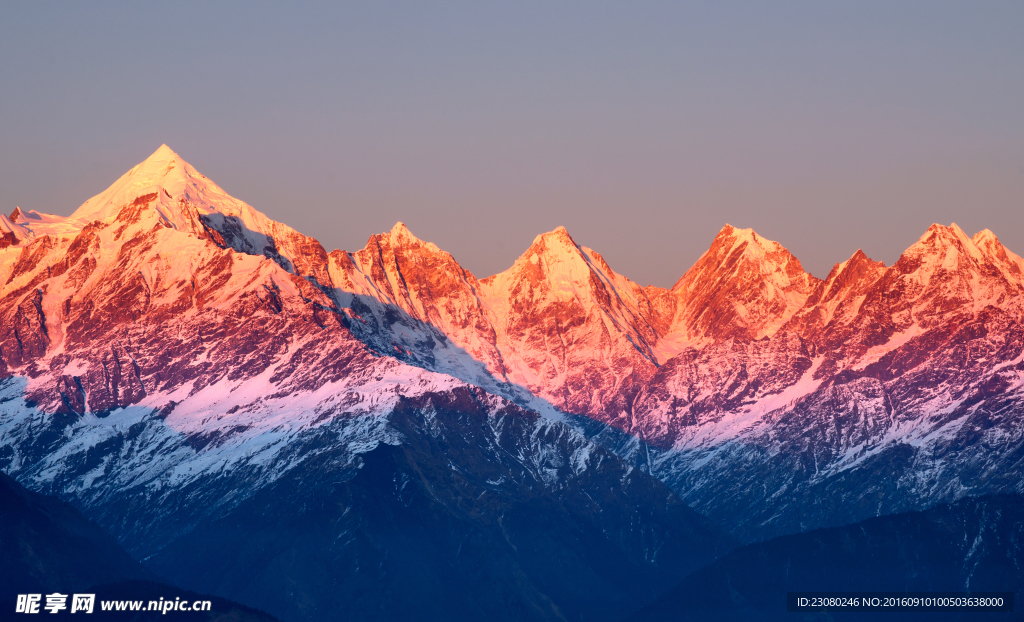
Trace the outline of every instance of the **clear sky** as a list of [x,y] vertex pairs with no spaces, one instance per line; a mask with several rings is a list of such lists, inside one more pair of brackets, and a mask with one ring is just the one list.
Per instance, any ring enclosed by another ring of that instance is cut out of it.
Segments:
[[480,277],[506,269],[537,234],[564,224],[578,242],[601,252],[615,270],[643,284],[669,286],[698,258],[724,223],[747,227],[784,244],[818,277],[859,248],[890,265],[932,222],[957,222],[970,234],[987,226],[1012,250],[1024,255],[1024,2],[385,2],[346,3],[172,2],[43,2],[5,3],[0,30],[0,204],[67,215],[165,142],[234,196],[332,247],[354,250],[401,219],[421,238],[435,242]]

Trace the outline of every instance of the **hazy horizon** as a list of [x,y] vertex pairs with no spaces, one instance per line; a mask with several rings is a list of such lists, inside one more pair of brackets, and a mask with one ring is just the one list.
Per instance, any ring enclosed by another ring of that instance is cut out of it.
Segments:
[[231,194],[332,248],[358,250],[369,237],[403,220],[418,237],[435,243],[480,277],[507,269],[538,234],[564,225],[579,243],[601,252],[616,271],[641,284],[669,287],[692,265],[726,222],[780,242],[818,278],[859,249],[888,266],[933,223],[957,223],[970,235],[988,227],[1014,252],[1024,255],[1024,37],[1024,4],[970,5],[928,3],[764,6],[752,3],[679,6],[673,3],[480,6],[468,3],[281,7],[267,4],[183,4],[179,8],[67,4],[10,6],[0,27],[1,114],[0,208],[6,214],[16,207],[66,215],[165,143]]

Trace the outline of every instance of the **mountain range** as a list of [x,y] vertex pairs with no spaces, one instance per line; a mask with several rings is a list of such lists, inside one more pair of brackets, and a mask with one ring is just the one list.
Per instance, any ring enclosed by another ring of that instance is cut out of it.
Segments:
[[[442,610],[451,584],[517,586],[506,594],[467,589],[454,618],[618,619],[732,546],[990,494],[1024,492],[1021,413],[1024,402],[1024,262],[986,230],[969,237],[956,225],[933,225],[889,267],[858,252],[818,280],[789,251],[749,230],[725,225],[699,260],[669,289],[637,286],[562,228],[541,234],[506,272],[478,279],[438,246],[418,239],[400,222],[356,252],[334,251],[232,197],[165,146],[67,217],[17,210],[0,220],[0,468],[30,488],[68,501],[117,538],[129,553],[190,588],[240,600],[287,620],[320,619],[333,607],[353,606],[353,619],[406,618],[417,602]],[[395,586],[414,584],[431,587],[411,595]],[[215,552],[220,562],[200,562],[198,551]]]

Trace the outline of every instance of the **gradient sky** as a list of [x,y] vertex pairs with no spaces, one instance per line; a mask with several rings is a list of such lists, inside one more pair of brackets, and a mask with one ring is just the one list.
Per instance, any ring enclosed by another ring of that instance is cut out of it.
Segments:
[[419,237],[435,242],[480,277],[506,269],[537,234],[564,224],[579,243],[600,251],[615,270],[642,284],[669,286],[698,258],[724,223],[750,228],[785,245],[819,278],[859,248],[889,265],[934,222],[958,222],[969,234],[990,227],[1010,249],[1024,255],[1024,2],[647,2],[476,2],[246,3],[33,2],[4,4],[0,32],[0,209],[24,208],[67,215],[165,142],[232,195],[334,248],[358,250],[370,235],[403,220]]

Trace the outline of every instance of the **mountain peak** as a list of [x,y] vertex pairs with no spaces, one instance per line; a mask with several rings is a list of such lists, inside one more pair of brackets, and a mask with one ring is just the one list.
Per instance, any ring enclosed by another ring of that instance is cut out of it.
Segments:
[[864,265],[868,265],[882,269],[886,268],[884,262],[879,261],[875,261],[866,255],[862,249],[857,249],[851,257],[844,262],[835,265],[841,271],[850,268],[858,267]]
[[[316,273],[312,262],[323,250],[319,243],[268,217],[244,202],[229,195],[214,182],[198,171],[164,143],[147,158],[129,170],[106,189],[85,202],[69,218],[31,212],[19,216],[33,236],[50,235],[61,238],[73,237],[89,224],[97,221],[108,224],[119,222],[116,237],[149,230],[158,225],[196,236],[245,254],[266,256],[287,270],[305,276]],[[326,273],[315,274],[321,283],[325,282]]]
[[892,291],[905,292],[901,297],[904,308],[913,309],[911,317],[923,327],[948,319],[955,315],[970,316],[988,304],[998,304],[1009,297],[1017,296],[1022,290],[1021,275],[1024,268],[1024,261],[1004,249],[990,232],[980,232],[971,239],[954,223],[948,226],[934,224],[911,246],[902,254],[894,266]]
[[182,177],[191,172],[202,177],[175,152],[163,143],[159,148],[143,161],[131,169],[127,175],[136,178],[143,178],[148,182],[155,184],[164,180],[168,175],[175,173],[172,177]]
[[803,279],[802,275],[811,276],[803,270],[798,259],[779,243],[760,236],[752,228],[742,229],[726,224],[717,234],[710,247],[692,268],[672,288],[675,292],[692,280],[687,278],[696,269],[706,276],[709,269],[731,271],[739,261],[750,262],[761,265],[760,270],[766,274],[783,271],[795,279]]
[[955,240],[962,243],[972,240],[954,221],[948,226],[933,223],[922,237],[924,239],[930,236],[934,236],[945,241],[951,241]]
[[177,153],[172,150],[168,145],[164,143],[159,146],[146,160],[147,161],[156,159],[157,160],[180,159]]
[[871,260],[862,249],[858,249],[850,258],[843,262],[837,263],[807,302],[807,306],[815,306],[846,295],[859,295],[882,276],[886,268],[884,262]]
[[971,240],[977,248],[987,255],[999,258],[1004,258],[1006,253],[1005,249],[996,236],[990,229],[984,229],[974,235]]
[[1004,247],[994,233],[988,229],[982,229],[971,238],[977,248],[995,262],[998,267],[1013,278],[1019,279],[1024,272],[1024,260]]
[[762,261],[768,258],[783,255],[800,265],[795,257],[790,254],[788,250],[779,243],[759,235],[751,228],[740,229],[727,223],[716,236],[707,254],[718,255],[724,257],[731,256],[734,252],[742,250],[743,256],[750,260]]
[[20,206],[16,206],[9,216],[9,220],[14,223],[17,223],[19,219],[23,217],[23,213]]
[[755,231],[751,228],[739,228],[727,223],[726,223],[715,237],[725,236],[740,237],[746,239],[756,239],[758,237]]
[[[200,173],[164,143],[147,158],[129,170],[103,192],[87,200],[70,218],[82,224],[96,220],[109,222],[118,214],[123,206],[144,195],[156,194],[161,204],[166,199],[172,203],[182,199],[200,205],[241,204]],[[184,224],[173,209],[160,209],[165,219],[178,229]]]
[[680,299],[680,310],[672,326],[693,341],[730,336],[756,338],[772,334],[800,309],[820,281],[802,269],[799,260],[779,243],[762,237],[751,229],[740,229],[727,224],[716,236],[710,247],[671,289]]
[[990,230],[986,228],[978,232],[972,237],[972,241],[980,248],[990,247],[995,244],[1000,244],[1000,243],[996,235]]
[[536,239],[552,237],[551,238],[567,239],[571,239],[571,237],[566,228],[566,227],[560,225],[553,230],[538,235]]
[[[956,223],[952,223],[948,226],[937,224],[932,224],[916,243],[904,252],[904,256],[915,259],[925,256],[946,256],[946,249],[955,249],[955,251],[979,261],[983,260],[985,255],[972,238],[968,237]],[[935,259],[941,263],[942,259]]]
[[553,230],[536,236],[529,252],[536,252],[543,249],[548,252],[569,251],[573,251],[580,252],[579,248],[575,241],[564,226],[558,226]]
[[418,255],[442,255],[452,257],[449,253],[443,252],[434,242],[425,242],[416,236],[405,223],[400,220],[394,223],[389,231],[371,236],[366,245],[360,252],[364,252],[370,249],[376,249],[373,253],[378,253],[384,250],[393,255],[412,253]]
[[425,242],[419,238],[408,228],[404,222],[398,221],[389,231],[371,236],[367,246],[383,243],[395,249],[403,247],[424,247],[436,252],[443,252],[434,244],[430,242]]
[[4,215],[0,213],[0,247],[7,246],[17,241],[25,239],[29,236],[29,230],[24,226],[18,224]]
[[418,239],[408,228],[403,221],[398,221],[391,229],[389,232],[389,236],[396,239],[410,239],[414,241],[418,241]]

